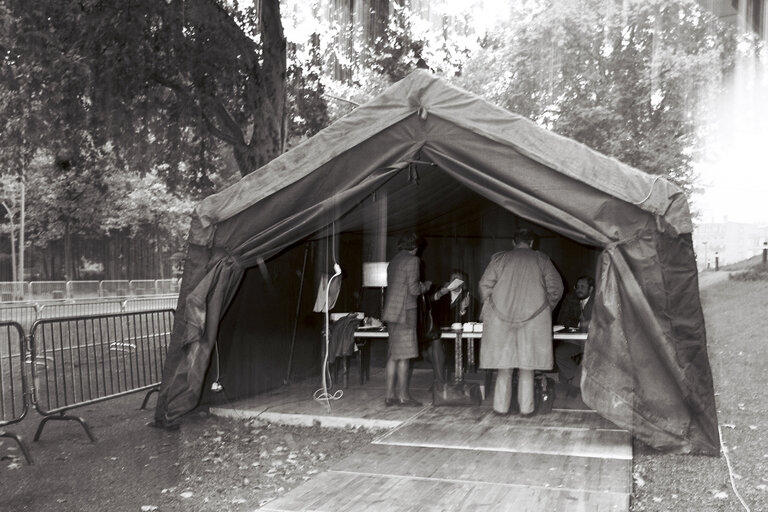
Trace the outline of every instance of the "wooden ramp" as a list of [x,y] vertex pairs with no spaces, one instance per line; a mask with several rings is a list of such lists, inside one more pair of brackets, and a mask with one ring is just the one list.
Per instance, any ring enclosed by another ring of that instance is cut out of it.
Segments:
[[590,410],[558,407],[575,405],[555,401],[556,409],[550,414],[524,418],[517,416],[500,417],[492,414],[489,402],[477,407],[432,407],[426,392],[415,375],[413,390],[416,397],[426,401],[423,408],[384,408],[382,390],[377,382],[345,390],[346,404],[334,405],[334,411],[320,410],[319,406],[300,402],[289,396],[296,390],[268,397],[260,404],[253,401],[236,411],[212,410],[218,414],[246,416],[249,410],[272,421],[280,421],[280,414],[290,423],[320,421],[328,425],[358,425],[360,420],[388,429],[370,445],[349,455],[330,470],[320,474],[260,509],[266,511],[471,511],[628,511],[631,488],[631,436]]

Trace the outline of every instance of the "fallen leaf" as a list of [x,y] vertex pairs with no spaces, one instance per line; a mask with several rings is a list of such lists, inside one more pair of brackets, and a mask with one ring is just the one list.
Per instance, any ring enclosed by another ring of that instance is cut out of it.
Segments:
[[724,492],[720,491],[712,491],[714,492],[714,496],[712,496],[716,499],[728,499],[728,494]]
[[193,497],[193,493],[189,491],[185,491],[180,494],[180,497],[187,499]]
[[141,506],[141,511],[144,512],[152,512],[158,510],[158,507],[153,505],[145,505]]

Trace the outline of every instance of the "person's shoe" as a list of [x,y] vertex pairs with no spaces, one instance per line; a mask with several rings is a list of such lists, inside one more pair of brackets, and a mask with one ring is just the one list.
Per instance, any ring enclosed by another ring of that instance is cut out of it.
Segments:
[[400,406],[411,407],[421,407],[423,404],[420,402],[411,398],[407,398],[409,399],[399,399],[399,404]]
[[535,415],[535,411],[528,413],[520,413],[519,416],[523,418],[529,418]]
[[390,407],[395,405],[399,403],[399,401],[395,398],[385,398],[385,405],[386,407]]
[[510,413],[508,412],[500,412],[495,410],[492,410],[492,411],[495,416],[506,417],[510,415]]

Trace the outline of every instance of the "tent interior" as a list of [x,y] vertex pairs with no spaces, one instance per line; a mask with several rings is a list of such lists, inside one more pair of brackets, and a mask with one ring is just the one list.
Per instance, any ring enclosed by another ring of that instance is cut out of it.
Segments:
[[[416,232],[422,239],[423,278],[439,285],[447,281],[453,269],[461,269],[468,277],[470,292],[477,298],[477,283],[492,254],[512,247],[512,235],[517,228],[528,227],[537,235],[536,248],[549,256],[562,276],[567,291],[581,274],[597,277],[596,267],[601,249],[572,240],[537,223],[535,218],[523,218],[469,189],[422,155],[416,155],[415,159],[349,210],[329,217],[326,224],[310,236],[296,242],[262,264],[247,269],[236,294],[225,313],[220,326],[216,353],[212,356],[202,398],[202,403],[215,403],[225,398],[210,391],[212,380],[218,380],[225,387],[227,400],[251,395],[278,387],[288,382],[320,375],[324,314],[313,311],[323,273],[332,274],[334,262],[341,266],[342,274],[338,298],[331,312],[363,312],[367,316],[379,318],[384,289],[363,286],[363,262],[388,262],[397,251],[396,242],[401,233]],[[478,322],[479,306],[476,302],[468,320]]]

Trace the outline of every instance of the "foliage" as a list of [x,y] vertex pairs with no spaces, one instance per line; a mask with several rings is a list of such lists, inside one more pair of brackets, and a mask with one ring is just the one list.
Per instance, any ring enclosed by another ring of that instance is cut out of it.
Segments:
[[102,228],[108,232],[115,231],[126,231],[134,238],[141,236],[154,236],[165,250],[183,247],[189,224],[193,203],[187,199],[182,199],[170,192],[165,182],[155,172],[142,176],[135,172],[133,175],[124,175],[111,186],[114,198],[102,224]]
[[466,64],[458,84],[545,127],[650,173],[665,175],[690,194],[695,185],[692,163],[698,140],[696,113],[710,94],[715,94],[731,64],[735,41],[734,33],[694,3],[682,0],[641,2],[636,0],[620,4],[598,0],[581,0],[569,2],[539,1],[526,3],[527,12],[518,12],[509,25],[496,36],[484,38],[482,50]]
[[[322,82],[322,62],[319,45],[319,35],[313,32],[309,44],[299,49],[299,45],[293,44],[289,53],[289,64],[287,72],[288,92],[288,147],[292,147],[301,141],[312,136],[329,124],[329,116],[327,104],[323,96],[326,88]],[[298,55],[303,50],[304,55]]]
[[[26,118],[35,123],[22,131],[30,151],[42,149],[52,153],[82,145],[83,139],[90,138],[96,147],[110,142],[119,164],[142,171],[167,163],[169,185],[198,196],[214,191],[210,175],[227,173],[225,153],[230,150],[241,174],[247,174],[282,151],[284,98],[285,48],[276,0],[263,0],[261,10],[232,11],[214,0],[105,2],[98,0],[39,0],[32,4],[18,0],[10,0],[4,14],[7,37],[6,61],[11,65],[3,77],[5,102],[4,109],[15,122]],[[18,136],[9,146],[19,148],[22,137]],[[22,117],[29,107],[41,107]],[[202,172],[182,172],[194,169]]]
[[[458,73],[476,38],[448,21],[448,13],[443,13],[445,23],[440,31],[408,7],[406,2],[371,2],[380,8],[352,24],[336,11],[330,21],[320,19],[313,15],[306,15],[305,19],[290,19],[289,23],[301,37],[312,34],[309,44],[296,41],[298,55],[308,55],[310,50],[316,52],[312,66],[322,70],[320,79],[328,113],[328,122],[339,118],[419,67],[428,68],[439,74],[453,75]],[[311,6],[297,0],[287,0],[286,11],[293,12],[311,10]],[[437,15],[444,6],[431,6],[432,11]]]
[[[228,185],[282,152],[285,138],[285,45],[277,0],[261,0],[260,7],[240,8],[223,0],[133,0],[129,2],[105,2],[101,0],[10,0],[0,3],[0,157],[5,164],[1,173],[20,176],[27,182],[28,242],[41,249],[54,240],[65,240],[72,235],[109,232],[113,218],[144,214],[150,223],[152,210],[130,208],[127,203],[111,199],[125,193],[127,184],[146,186],[133,177],[147,175],[163,182],[175,200],[194,201]],[[114,211],[115,206],[130,209],[126,212]]]
[[747,270],[728,273],[728,279],[736,281],[768,281],[768,267],[762,264],[758,264]]

